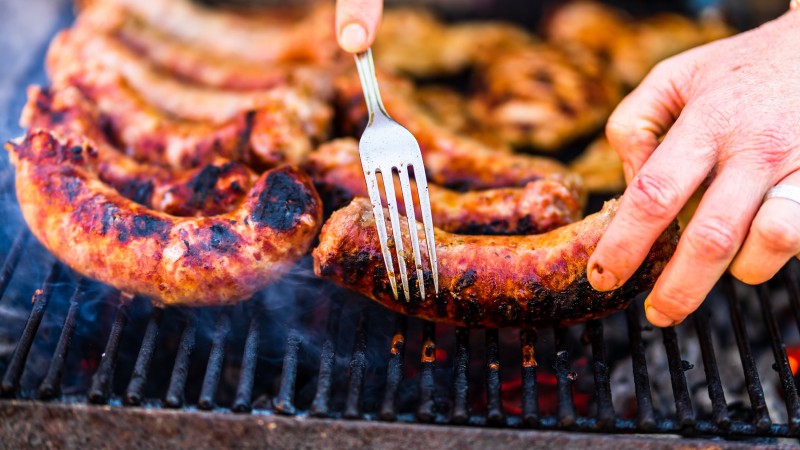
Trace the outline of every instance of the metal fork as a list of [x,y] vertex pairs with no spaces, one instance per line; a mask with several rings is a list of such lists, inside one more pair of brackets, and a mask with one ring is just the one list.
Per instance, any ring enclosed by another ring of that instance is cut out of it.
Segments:
[[393,171],[397,172],[401,185],[412,245],[419,289],[421,299],[425,298],[424,281],[414,207],[408,172],[410,165],[413,169],[420,203],[435,291],[438,295],[438,272],[429,195],[427,182],[420,147],[412,134],[388,115],[381,99],[371,49],[354,55],[368,111],[369,120],[359,143],[359,152],[376,223],[383,256],[392,289],[396,300],[398,296],[394,266],[387,242],[387,232],[377,175],[381,173],[388,206],[399,268],[406,301],[410,301],[408,278],[395,190]]

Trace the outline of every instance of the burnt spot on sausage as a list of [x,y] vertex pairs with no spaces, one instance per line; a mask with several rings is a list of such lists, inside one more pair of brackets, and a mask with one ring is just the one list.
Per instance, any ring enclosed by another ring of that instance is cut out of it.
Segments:
[[452,290],[454,294],[459,294],[463,290],[471,286],[475,283],[476,277],[475,279],[476,271],[473,269],[468,269],[458,278]]
[[83,184],[83,180],[77,177],[73,176],[68,176],[63,178],[61,185],[61,189],[64,194],[67,198],[70,203],[74,202],[77,196],[81,193]]
[[455,303],[455,313],[456,317],[464,322],[468,327],[477,326],[483,318],[484,313],[483,308],[479,300],[471,297]]
[[300,216],[312,209],[315,200],[310,191],[285,171],[276,171],[269,174],[265,182],[265,187],[258,196],[258,201],[251,214],[253,222],[261,226],[267,226],[279,231],[286,231],[295,227],[300,220]]
[[219,179],[221,173],[221,169],[211,164],[208,164],[195,175],[190,182],[190,186],[192,190],[192,195],[189,201],[191,208],[196,208],[205,202],[209,194],[213,193],[215,186]]
[[371,253],[366,251],[361,251],[354,253],[348,253],[343,257],[341,262],[343,281],[348,284],[358,284],[366,274],[366,271],[370,264],[374,259]]
[[117,206],[111,203],[106,202],[101,206],[102,210],[101,219],[101,234],[106,235],[115,225],[120,210]]
[[240,236],[236,233],[227,225],[222,223],[211,225],[210,230],[209,246],[210,248],[222,253],[235,253],[240,243]]
[[514,299],[504,297],[500,297],[493,304],[489,315],[498,326],[503,326],[512,325],[517,323],[522,310],[518,302]]
[[166,220],[158,218],[148,214],[140,214],[133,216],[133,226],[130,233],[135,237],[146,237],[155,236],[162,240],[166,240],[168,238],[171,227],[171,223]]
[[144,205],[149,205],[154,191],[154,184],[152,180],[131,179],[119,186],[115,186],[121,195],[136,203]]

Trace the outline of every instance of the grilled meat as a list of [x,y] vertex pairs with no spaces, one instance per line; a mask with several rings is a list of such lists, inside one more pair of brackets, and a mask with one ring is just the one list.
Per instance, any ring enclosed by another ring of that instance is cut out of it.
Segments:
[[535,37],[524,30],[508,23],[492,22],[466,22],[454,24],[447,24],[439,20],[427,11],[416,8],[399,8],[387,10],[383,15],[380,28],[374,46],[376,62],[385,69],[413,76],[422,77],[449,75],[465,70],[479,61],[506,49],[521,47],[535,41]]
[[96,149],[97,157],[86,164],[95,164],[100,180],[114,188],[127,198],[156,210],[179,216],[197,216],[221,214],[235,210],[257,178],[251,170],[242,164],[219,157],[200,167],[183,171],[139,163],[115,149],[107,140],[102,129],[102,118],[91,103],[74,87],[68,87],[55,91],[32,86],[28,91],[28,101],[22,114],[21,125],[33,129],[49,130],[63,141],[68,140],[76,145],[87,143]]
[[498,54],[476,68],[477,90],[471,98],[471,112],[477,121],[495,132],[501,140],[515,146],[530,147],[543,151],[557,151],[575,139],[600,130],[614,107],[621,98],[621,90],[617,80],[600,71],[593,73],[570,60],[567,55],[556,48],[543,43]]
[[[514,153],[508,148],[503,146],[495,147],[473,138],[457,134],[428,114],[426,110],[413,102],[413,87],[408,81],[383,73],[379,73],[383,101],[391,116],[414,134],[421,148],[429,181],[458,190],[472,190],[522,186],[531,181],[546,179],[562,183],[578,198],[583,199],[583,188],[580,178],[554,159]],[[366,109],[358,78],[353,74],[338,78],[335,86],[338,104],[343,112],[343,119],[350,130],[362,129],[366,119]]]
[[[54,40],[48,52],[47,67],[54,86],[73,85],[95,103],[108,121],[109,127],[117,140],[137,159],[181,168],[194,167],[218,156],[261,166],[271,167],[285,162],[300,163],[313,146],[309,136],[323,136],[331,111],[319,102],[299,100],[289,88],[250,97],[243,93],[226,92],[187,86],[156,72],[143,61],[113,40],[77,26],[59,34]],[[192,119],[208,119],[201,122],[186,119],[182,114]],[[155,104],[145,100],[141,95],[147,95]]]
[[127,12],[169,36],[181,41],[188,42],[213,54],[232,57],[261,64],[269,64],[282,61],[328,61],[339,53],[335,38],[333,5],[323,1],[307,10],[286,11],[282,15],[274,9],[261,14],[256,11],[240,14],[232,11],[214,10],[188,0],[95,0],[101,3],[108,2],[124,8]]
[[[411,299],[394,299],[382,256],[371,206],[368,200],[359,197],[346,207],[334,213],[322,228],[319,246],[313,251],[315,274],[360,293],[395,311],[435,321],[470,327],[497,327],[504,326],[537,327],[562,326],[602,317],[625,306],[633,296],[651,287],[674,251],[678,241],[678,231],[675,223],[657,240],[643,264],[632,278],[619,289],[609,292],[595,292],[586,279],[586,263],[617,209],[618,201],[608,201],[601,211],[580,221],[541,235],[523,236],[459,236],[435,229],[436,252],[439,264],[439,296],[426,289],[426,299],[421,299],[415,288]],[[411,248],[407,230],[403,228],[403,237],[406,248]],[[429,267],[426,249],[422,248],[423,267]],[[408,269],[412,286],[417,282],[415,271]],[[416,225],[422,234],[422,223]]]
[[[429,183],[429,194],[434,225],[443,230],[463,234],[528,234],[548,231],[579,219],[581,214],[581,203],[562,183],[544,179],[530,182],[520,188],[504,188],[462,193]],[[348,138],[336,140],[322,146],[310,155],[305,167],[323,198],[327,210],[334,210],[346,205],[355,197],[364,197],[368,196],[356,140]],[[399,193],[396,200],[401,212],[405,214],[405,205],[401,194],[402,190],[397,181],[395,192]],[[411,192],[417,192],[412,180]],[[422,217],[417,203],[417,217]]]
[[25,219],[34,235],[62,261],[78,272],[106,283],[124,292],[148,296],[158,305],[207,305],[230,304],[249,297],[269,283],[277,279],[308,251],[321,225],[321,203],[308,176],[289,166],[273,169],[261,175],[238,208],[228,214],[198,218],[181,218],[155,211],[130,201],[102,182],[94,169],[97,152],[92,146],[61,142],[48,131],[31,130],[22,143],[8,145],[12,163],[16,166],[16,192]]
[[290,63],[261,64],[232,57],[211,54],[202,48],[176,40],[159,32],[146,24],[129,17],[115,32],[119,40],[158,67],[181,78],[206,86],[236,90],[250,90],[270,88],[283,85],[290,85],[317,98],[329,98],[332,94],[330,77],[336,70],[335,63],[304,64]]
[[621,10],[591,0],[572,1],[556,10],[546,25],[545,34],[549,41],[563,48],[585,48],[607,62],[609,70],[629,88],[636,86],[656,63],[671,56],[699,45],[730,35],[733,31],[717,18],[708,15],[697,21],[672,13],[658,14],[643,20],[635,21]]

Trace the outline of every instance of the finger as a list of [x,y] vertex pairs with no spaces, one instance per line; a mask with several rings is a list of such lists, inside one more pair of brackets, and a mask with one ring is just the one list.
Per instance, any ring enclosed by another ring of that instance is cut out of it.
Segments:
[[347,52],[355,53],[363,51],[370,47],[375,39],[381,19],[383,4],[383,0],[336,0],[336,26],[338,43]]
[[702,108],[687,108],[669,132],[661,144],[626,189],[614,218],[602,237],[589,261],[588,269],[589,281],[595,289],[602,291],[615,289],[623,284],[635,271],[644,259],[655,240],[675,217],[682,207],[714,166],[716,157],[716,145],[708,135],[700,132],[696,124],[702,122]]
[[[741,249],[734,259],[730,269],[731,273],[740,280],[749,284],[757,284],[765,282],[772,278],[786,263],[792,257],[800,253],[800,204],[788,199],[780,198],[773,198],[764,201],[757,213],[750,227],[749,233]],[[800,187],[800,172],[795,172],[784,179],[778,184]]]
[[688,84],[688,77],[684,74],[688,71],[675,68],[683,63],[683,59],[672,58],[655,67],[637,88],[624,98],[611,115],[606,125],[606,135],[611,145],[621,157],[626,179],[628,184],[659,144],[659,140],[671,127],[685,105],[686,91]]
[[[694,216],[684,231],[674,255],[660,276],[645,303],[645,310],[648,320],[655,326],[670,326],[680,322],[700,305],[730,264],[745,238],[750,224],[758,209],[764,194],[770,184],[770,174],[748,168],[747,163],[732,160],[722,168],[702,199]],[[749,182],[743,183],[743,178]]]

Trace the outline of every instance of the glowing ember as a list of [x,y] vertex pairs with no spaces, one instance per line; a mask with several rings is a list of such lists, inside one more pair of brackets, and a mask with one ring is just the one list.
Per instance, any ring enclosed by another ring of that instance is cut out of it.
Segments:
[[795,346],[787,346],[786,351],[789,364],[793,375],[796,375],[800,366],[800,344]]

